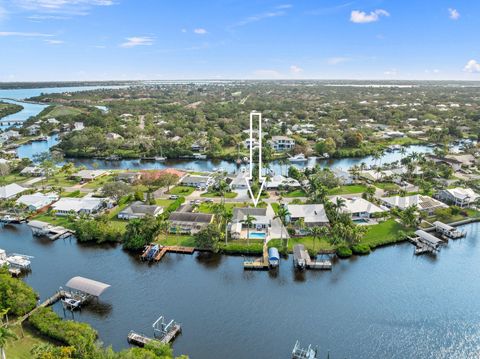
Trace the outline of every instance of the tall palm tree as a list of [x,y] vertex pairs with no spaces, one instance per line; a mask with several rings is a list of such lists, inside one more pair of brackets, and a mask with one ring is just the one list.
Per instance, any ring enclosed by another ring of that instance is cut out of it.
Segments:
[[313,238],[313,250],[316,255],[316,240],[327,235],[328,234],[328,230],[327,227],[323,226],[314,226],[310,231]]
[[334,206],[335,210],[338,212],[340,212],[343,207],[345,207],[346,202],[345,198],[338,196],[335,201]]
[[227,245],[228,231],[228,224],[232,218],[233,217],[233,213],[224,206],[224,209],[221,215],[224,222],[225,228],[225,245]]
[[240,221],[240,222],[245,224],[247,227],[247,241],[248,247],[250,244],[249,240],[250,238],[250,228],[253,224],[256,219],[257,218],[249,214],[248,213],[244,220]]
[[[282,225],[281,232],[281,241],[283,244],[283,226],[287,225],[286,224],[287,217],[288,217],[291,215],[287,207],[281,205],[277,213],[277,215],[273,218],[276,219],[280,219]],[[288,249],[288,236],[287,238],[287,242],[286,246]]]
[[218,184],[218,193],[221,195],[222,199],[222,203],[225,203],[225,195],[228,191],[229,190],[229,186],[226,182],[225,180],[220,180]]
[[9,339],[17,339],[17,336],[9,329],[5,327],[0,327],[0,349],[1,359],[6,359],[5,347],[8,340]]

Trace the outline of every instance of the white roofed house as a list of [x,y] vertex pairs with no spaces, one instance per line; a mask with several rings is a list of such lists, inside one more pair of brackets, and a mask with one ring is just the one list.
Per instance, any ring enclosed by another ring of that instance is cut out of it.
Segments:
[[287,219],[289,223],[290,222],[294,223],[302,219],[307,227],[320,226],[324,226],[329,224],[329,220],[326,214],[323,204],[310,204],[300,205],[288,204],[287,207],[290,214]]
[[138,201],[133,203],[118,213],[117,217],[120,219],[127,219],[127,220],[135,218],[142,218],[148,215],[156,217],[163,213],[163,208],[159,206],[155,205],[148,205]]
[[29,211],[37,211],[41,209],[50,205],[58,199],[58,195],[54,193],[44,194],[39,192],[29,195],[23,195],[17,199],[16,203],[18,204],[25,205]]
[[460,207],[464,207],[469,206],[476,202],[480,196],[470,188],[464,188],[459,187],[455,188],[442,190],[438,192],[437,197],[441,200],[446,202]]
[[74,125],[73,131],[80,131],[84,129],[85,127],[83,122],[75,122]]
[[266,181],[265,186],[266,189],[290,188],[300,188],[301,184],[295,179],[287,177],[280,175],[275,175],[268,180],[270,181]]
[[40,177],[45,175],[45,170],[37,166],[27,166],[20,171],[20,174],[24,176],[35,176]]
[[105,199],[101,198],[85,197],[83,198],[62,198],[52,205],[52,208],[57,216],[67,216],[71,214],[75,215],[88,214],[93,214],[97,213],[104,207],[105,203]]
[[[231,226],[230,231],[233,239],[247,238],[247,225],[244,223],[248,216],[253,217],[253,221],[250,227],[251,235],[253,231],[261,234],[265,238],[269,235],[272,224],[274,213],[269,213],[268,208],[255,208],[251,207],[241,208],[235,207],[233,211]],[[253,236],[249,237],[253,239]]]
[[182,185],[187,186],[198,188],[207,188],[214,184],[215,183],[214,179],[210,176],[194,175],[188,175],[184,177],[183,177],[180,182]]
[[373,203],[366,200],[361,197],[334,196],[329,199],[335,204],[338,198],[342,198],[344,202],[340,210],[344,213],[349,213],[353,220],[367,219],[374,217],[376,213],[380,213],[388,211],[388,209],[378,206]]
[[248,189],[247,181],[245,173],[239,172],[235,177],[231,178],[229,185],[232,190],[244,189]]
[[425,212],[432,214],[435,210],[449,207],[447,205],[431,197],[417,194],[417,195],[408,196],[404,197],[397,196],[389,197],[385,197],[381,198],[382,203],[389,208],[397,208],[404,211],[407,207],[416,206],[417,210]]
[[108,174],[108,171],[102,170],[82,170],[72,175],[72,177],[81,179],[82,181],[86,182],[91,181],[106,175]]
[[295,146],[295,140],[289,137],[285,136],[272,136],[272,138],[269,142],[275,151],[280,151],[278,152],[292,150]]
[[13,183],[8,185],[0,187],[0,199],[10,199],[14,198],[20,194],[21,193],[28,190],[28,189],[21,186],[15,183]]

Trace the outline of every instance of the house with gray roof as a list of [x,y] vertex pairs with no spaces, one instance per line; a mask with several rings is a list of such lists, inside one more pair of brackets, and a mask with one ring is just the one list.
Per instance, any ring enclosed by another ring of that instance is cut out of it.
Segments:
[[118,213],[117,218],[128,220],[137,218],[142,218],[148,215],[155,217],[163,213],[163,208],[159,206],[155,205],[148,205],[140,201],[136,201]]

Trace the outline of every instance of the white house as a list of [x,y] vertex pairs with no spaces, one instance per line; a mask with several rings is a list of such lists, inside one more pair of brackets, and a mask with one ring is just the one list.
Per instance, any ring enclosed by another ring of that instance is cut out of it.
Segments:
[[246,229],[247,227],[244,221],[246,220],[247,216],[251,216],[254,218],[250,229],[259,233],[263,234],[264,238],[269,235],[272,224],[274,213],[270,213],[267,208],[255,208],[251,207],[245,208],[239,208],[237,207],[233,209],[232,222],[230,231],[233,239],[237,239],[242,238],[246,238]]
[[448,208],[447,205],[435,199],[428,196],[420,195],[410,195],[412,196],[400,197],[401,196],[385,197],[381,198],[381,200],[386,207],[391,208],[397,208],[404,211],[407,207],[416,206],[419,211],[424,211],[432,214],[435,210],[443,208]]
[[388,209],[380,207],[360,197],[335,196],[331,198],[332,203],[336,203],[336,198],[342,198],[344,201],[344,205],[340,210],[344,213],[350,214],[353,219],[369,218],[373,217],[375,213],[379,213],[387,211]]
[[95,198],[89,197],[87,198],[62,198],[52,205],[52,209],[56,211],[55,212],[57,216],[66,216],[70,214],[74,214],[78,215],[83,214],[92,214],[97,212],[103,207],[104,203],[104,198]]
[[214,180],[211,176],[193,175],[188,175],[184,177],[183,177],[180,182],[182,185],[187,186],[199,188],[207,188],[214,184]]
[[231,189],[233,190],[238,189],[248,189],[247,180],[246,182],[246,177],[245,173],[239,172],[236,176],[232,178],[230,184],[229,184]]
[[80,131],[84,129],[85,127],[83,122],[75,122],[74,125],[73,131]]
[[299,188],[301,187],[300,183],[296,180],[292,178],[287,177],[280,175],[274,175],[270,180],[265,183],[265,188],[268,189],[277,189],[281,187],[286,188]]
[[15,183],[13,183],[8,185],[0,187],[0,199],[10,199],[15,197],[21,193],[27,190],[27,188],[25,188]]
[[49,205],[58,200],[58,196],[54,193],[44,194],[39,192],[29,195],[23,195],[17,199],[16,203],[21,204],[27,206],[29,211],[36,211]]
[[272,139],[269,141],[271,145],[275,151],[287,151],[292,150],[295,146],[295,140],[289,137],[285,136],[272,136]]
[[460,207],[468,206],[475,202],[480,196],[471,189],[469,188],[463,188],[457,187],[457,188],[441,190],[438,194],[438,198],[444,201]]
[[300,205],[288,204],[287,207],[290,214],[288,217],[288,221],[293,222],[303,219],[306,226],[310,227],[328,225],[329,221],[324,208],[324,204],[310,204]]
[[127,219],[127,220],[135,218],[142,218],[148,215],[155,217],[163,213],[163,208],[159,206],[155,205],[148,205],[138,201],[133,203],[129,206],[122,210],[117,216],[120,219]]
[[72,175],[72,177],[79,178],[83,181],[91,181],[108,174],[108,172],[104,170],[82,170]]

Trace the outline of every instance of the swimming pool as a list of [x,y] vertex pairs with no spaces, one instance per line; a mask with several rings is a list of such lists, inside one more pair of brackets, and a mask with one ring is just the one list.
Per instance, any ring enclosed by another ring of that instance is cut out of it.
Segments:
[[368,220],[363,218],[356,218],[358,219],[353,219],[353,222],[358,224],[367,223],[368,223]]
[[260,232],[251,232],[250,234],[250,238],[253,239],[265,239],[266,237],[266,233]]

